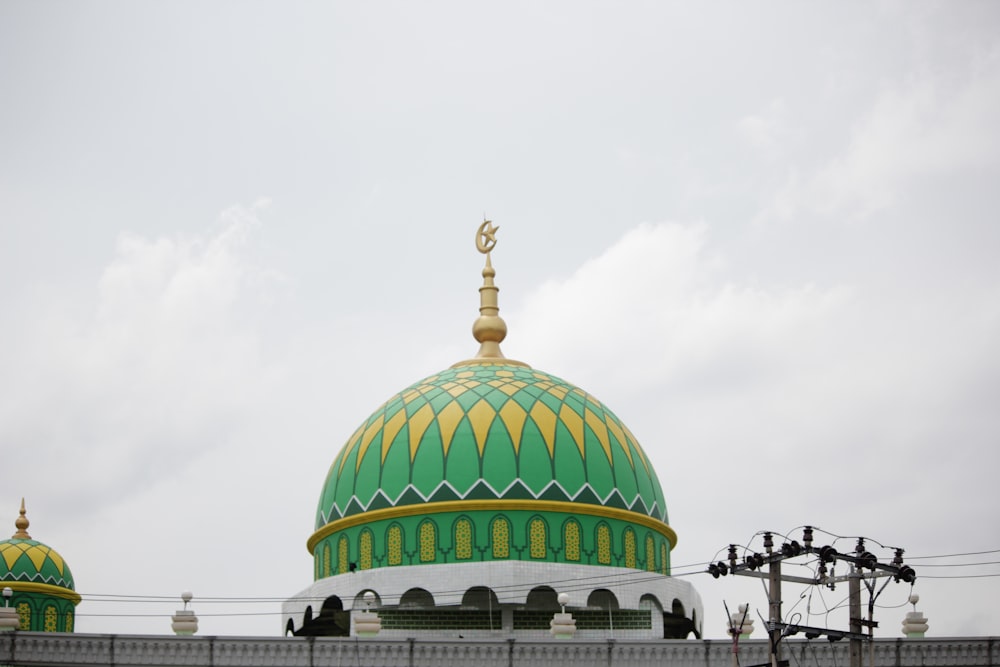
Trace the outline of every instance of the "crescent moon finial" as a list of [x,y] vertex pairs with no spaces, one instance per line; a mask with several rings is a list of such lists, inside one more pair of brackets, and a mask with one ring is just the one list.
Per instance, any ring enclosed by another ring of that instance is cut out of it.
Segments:
[[498,295],[499,288],[493,283],[496,272],[491,263],[491,252],[496,244],[496,232],[500,229],[484,216],[484,220],[477,230],[476,239],[476,247],[479,252],[486,255],[485,265],[482,271],[483,283],[480,289],[480,314],[473,324],[473,336],[480,345],[479,351],[473,359],[457,363],[456,366],[468,364],[481,363],[485,360],[504,360],[500,363],[527,366],[521,362],[506,359],[500,349],[499,345],[507,335],[507,326],[504,320],[499,316]]
[[480,253],[487,254],[496,246],[496,233],[499,229],[499,226],[494,226],[491,220],[485,220],[479,227],[477,231],[476,242],[477,249]]

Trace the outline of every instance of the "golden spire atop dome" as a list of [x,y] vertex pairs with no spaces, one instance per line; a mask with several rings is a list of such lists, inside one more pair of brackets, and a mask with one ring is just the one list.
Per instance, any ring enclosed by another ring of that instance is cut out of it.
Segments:
[[12,537],[14,539],[31,539],[29,534],[27,533],[27,529],[29,526],[29,522],[26,516],[26,512],[24,499],[22,497],[19,515],[15,522],[15,526],[17,530]]
[[512,365],[527,366],[521,362],[506,359],[500,349],[499,344],[505,339],[507,332],[506,322],[499,316],[498,295],[499,288],[493,283],[496,272],[491,263],[491,252],[496,244],[496,232],[500,229],[489,220],[484,220],[477,230],[476,245],[479,252],[486,255],[485,267],[482,272],[483,284],[480,288],[480,315],[473,324],[473,336],[480,345],[479,350],[473,359],[462,362],[456,365],[477,363],[483,360],[499,360]]

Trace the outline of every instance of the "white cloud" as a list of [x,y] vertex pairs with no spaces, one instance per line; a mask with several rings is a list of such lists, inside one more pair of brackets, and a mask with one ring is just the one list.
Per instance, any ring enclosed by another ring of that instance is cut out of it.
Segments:
[[[153,477],[184,466],[203,453],[226,442],[277,370],[264,362],[255,330],[256,284],[263,273],[247,262],[244,250],[257,222],[256,209],[232,208],[221,215],[217,232],[208,235],[149,239],[128,233],[119,236],[114,258],[102,272],[92,306],[70,308],[41,303],[34,320],[20,322],[23,346],[4,360],[11,371],[0,380],[0,394],[18,406],[0,416],[0,431],[6,440],[32,443],[30,448],[15,449],[27,489],[53,498],[104,496],[113,487],[116,501]],[[59,475],[59,483],[46,483],[46,468],[29,464],[43,457],[59,462],[59,469],[75,475]],[[55,309],[56,316],[39,315],[46,309]]]
[[[783,187],[778,190],[762,217],[788,219],[807,214],[863,219],[894,204],[904,188],[921,177],[995,165],[1000,154],[1000,133],[996,132],[996,119],[1000,114],[1000,58],[992,57],[981,61],[967,78],[960,80],[929,74],[917,76],[884,88],[865,113],[854,125],[844,150],[814,171],[805,173],[793,166]],[[759,143],[768,141],[767,124],[752,117],[741,121],[741,127]]]

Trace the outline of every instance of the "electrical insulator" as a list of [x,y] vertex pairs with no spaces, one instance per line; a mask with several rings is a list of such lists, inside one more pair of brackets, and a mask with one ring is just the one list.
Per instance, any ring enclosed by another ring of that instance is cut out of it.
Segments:
[[819,553],[820,559],[824,562],[835,562],[838,552],[831,546],[827,545],[820,548]]
[[781,549],[782,554],[786,557],[794,557],[800,555],[801,551],[802,551],[801,546],[797,541],[793,540],[791,543],[787,543],[782,544]]
[[803,530],[803,543],[806,550],[811,549],[812,545],[813,537],[813,528],[810,526],[805,526]]
[[896,582],[902,581],[906,583],[913,583],[915,579],[915,571],[909,565],[903,565],[894,577]]
[[870,552],[865,551],[859,555],[859,561],[858,565],[861,567],[874,570],[878,564],[878,560],[876,556]]

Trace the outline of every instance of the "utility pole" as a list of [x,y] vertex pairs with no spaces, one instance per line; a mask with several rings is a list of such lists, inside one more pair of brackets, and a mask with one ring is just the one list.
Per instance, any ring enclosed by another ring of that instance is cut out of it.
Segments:
[[[765,553],[748,552],[740,562],[736,544],[729,544],[727,561],[710,564],[707,571],[715,578],[729,574],[767,579],[769,612],[768,625],[770,667],[787,667],[787,662],[781,660],[781,641],[786,637],[802,632],[808,640],[825,635],[830,642],[849,638],[850,667],[863,667],[863,644],[873,640],[874,628],[879,625],[874,621],[875,580],[879,578],[912,584],[916,577],[913,568],[903,563],[903,549],[895,549],[895,556],[890,563],[880,562],[878,557],[865,549],[865,538],[859,538],[853,553],[840,553],[831,545],[817,547],[813,545],[813,527],[804,526],[802,545],[795,539],[782,543],[779,549],[774,549],[773,532],[763,532]],[[809,626],[799,623],[785,623],[782,619],[782,581],[813,586],[822,585],[832,588],[838,583],[847,582],[849,587],[849,631]],[[796,576],[782,573],[782,561],[801,556],[815,558],[816,568],[810,577]],[[827,565],[842,560],[849,564],[850,572],[846,575],[834,576],[831,567],[828,575]],[[869,610],[867,619],[862,616],[861,595],[862,582],[869,589]],[[767,563],[767,572],[762,571]]]
[[852,564],[850,568],[848,586],[849,584],[849,629],[852,634],[849,647],[850,667],[862,667],[862,641],[860,637],[862,630],[861,607],[861,570]]
[[771,657],[771,667],[779,667],[780,661],[782,630],[780,626],[782,618],[781,609],[782,602],[781,597],[781,559],[772,559],[773,551],[773,538],[771,532],[765,532],[764,537],[764,545],[767,553],[769,582],[768,592],[769,604],[769,653]]

